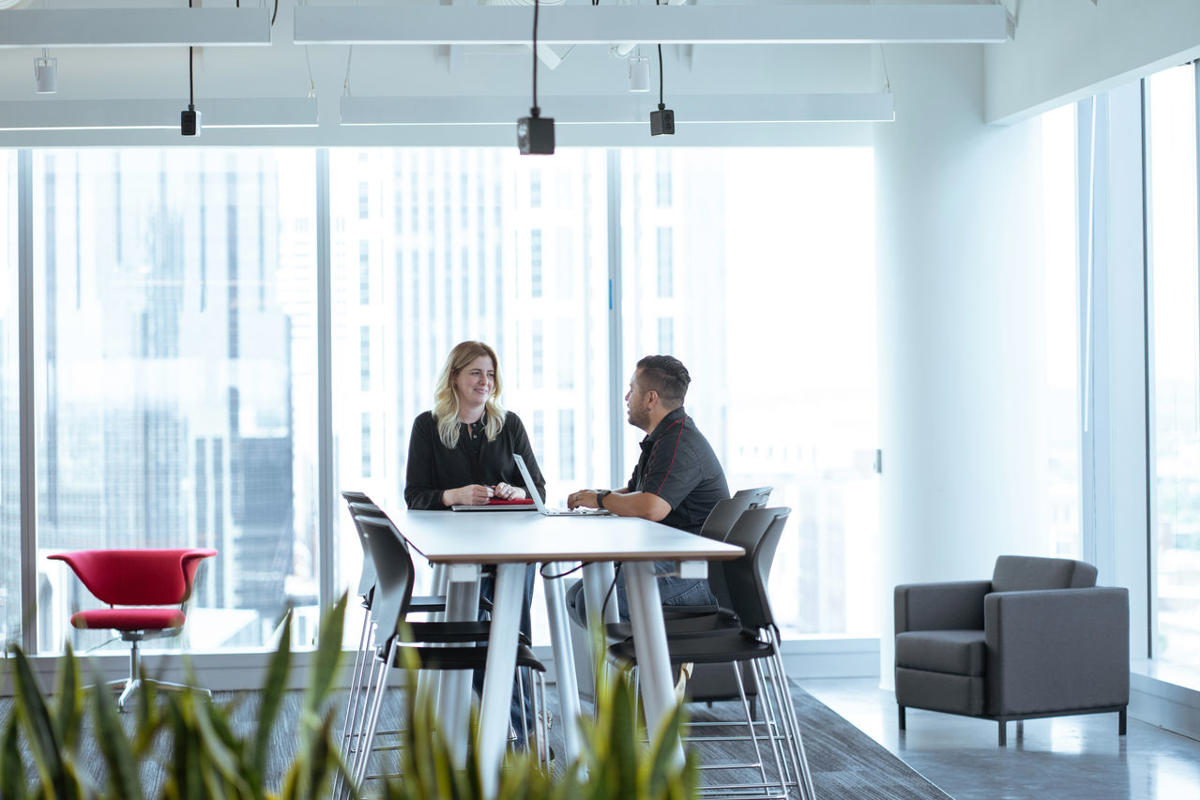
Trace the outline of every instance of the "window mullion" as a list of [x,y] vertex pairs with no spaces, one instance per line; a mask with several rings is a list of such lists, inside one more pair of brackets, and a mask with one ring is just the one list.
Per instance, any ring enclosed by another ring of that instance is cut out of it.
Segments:
[[623,433],[624,429],[623,398],[624,370],[622,364],[623,355],[622,282],[621,191],[621,152],[610,148],[606,153],[607,167],[606,196],[607,200],[608,277],[609,369],[610,467],[610,485],[615,487],[623,485]]
[[319,148],[316,152],[316,207],[317,265],[316,276],[317,316],[317,396],[318,444],[318,540],[319,600],[321,609],[333,605],[335,597],[334,497],[332,407],[332,356],[331,237],[329,148]]
[[17,210],[18,238],[18,315],[19,410],[21,607],[34,610],[25,615],[21,626],[23,647],[28,654],[36,653],[38,648],[36,603],[37,553],[36,461],[35,428],[33,242],[33,202],[32,149],[26,148],[18,151],[18,187]]

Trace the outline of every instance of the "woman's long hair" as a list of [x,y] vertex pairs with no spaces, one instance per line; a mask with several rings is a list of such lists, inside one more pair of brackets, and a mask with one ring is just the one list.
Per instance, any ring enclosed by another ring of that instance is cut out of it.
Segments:
[[494,350],[488,345],[478,341],[465,341],[456,345],[449,354],[436,386],[434,406],[432,412],[438,430],[439,438],[446,447],[453,449],[457,446],[460,431],[459,410],[459,400],[453,384],[460,372],[478,358],[484,355],[492,360],[495,375],[492,394],[486,401],[483,416],[485,435],[489,441],[494,440],[503,428],[506,413],[499,401],[502,391],[502,382],[498,359]]

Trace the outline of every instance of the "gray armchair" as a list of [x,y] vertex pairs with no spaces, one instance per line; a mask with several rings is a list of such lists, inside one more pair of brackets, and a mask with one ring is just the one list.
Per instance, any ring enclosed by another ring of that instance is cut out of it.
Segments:
[[1080,561],[1000,555],[991,581],[897,585],[894,596],[895,630],[895,680],[900,730],[906,728],[905,709],[911,707],[990,719],[999,722],[999,745],[1006,745],[1006,721],[1043,717],[1110,712],[1119,712],[1119,735],[1126,734],[1126,711],[1129,695],[1129,626],[1128,593],[1125,588],[1095,587],[1097,568]]

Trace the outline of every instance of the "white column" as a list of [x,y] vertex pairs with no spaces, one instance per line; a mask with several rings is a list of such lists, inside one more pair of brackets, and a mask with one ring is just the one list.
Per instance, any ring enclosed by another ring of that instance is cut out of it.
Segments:
[[881,443],[884,455],[881,482],[881,678],[885,688],[893,684],[893,586],[907,582],[988,578],[999,553],[1048,555],[1049,539],[1042,527],[1046,463],[1042,425],[1044,282],[1041,246],[1040,127],[1036,120],[1006,128],[983,124],[983,52],[978,46],[948,46],[933,48],[885,47],[890,79],[897,92],[897,122],[876,128],[878,295]]

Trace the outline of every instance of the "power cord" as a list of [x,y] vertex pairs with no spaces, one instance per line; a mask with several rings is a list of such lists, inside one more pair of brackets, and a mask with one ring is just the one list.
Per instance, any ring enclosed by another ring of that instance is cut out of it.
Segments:
[[590,563],[588,562],[583,562],[573,568],[558,574],[549,574],[545,571],[548,564],[542,564],[539,570],[540,575],[545,579],[561,579],[577,572]]
[[614,591],[621,569],[622,564],[618,562],[615,567],[614,572],[614,577],[606,594],[601,609],[601,620],[604,619],[609,601]]

